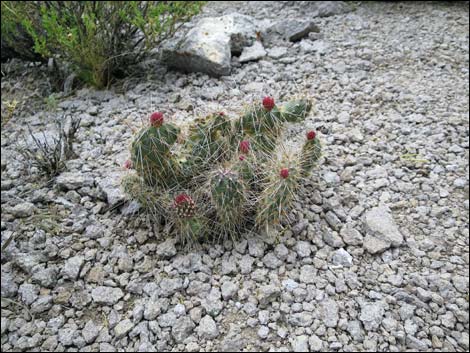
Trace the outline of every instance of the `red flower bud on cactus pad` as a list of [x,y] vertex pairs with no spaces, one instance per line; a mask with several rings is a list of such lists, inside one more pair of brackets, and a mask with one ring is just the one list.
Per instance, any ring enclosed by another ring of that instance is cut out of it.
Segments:
[[289,176],[289,172],[288,168],[283,168],[282,170],[281,168],[280,175],[283,179],[285,179]]
[[176,207],[181,205],[185,203],[191,202],[192,200],[190,196],[184,193],[180,194],[175,197],[174,203]]
[[218,112],[218,115],[221,116],[225,116],[225,113],[221,111],[222,112]]
[[270,97],[271,96],[267,96],[265,97],[264,97],[262,102],[263,106],[267,111],[271,111],[274,107],[275,105],[274,98]]
[[194,216],[196,209],[194,200],[188,195],[184,193],[183,193],[176,196],[174,202],[174,206],[176,210],[177,215],[180,217],[186,218]]
[[248,153],[250,149],[250,142],[248,140],[244,140],[240,142],[239,148],[242,153]]
[[315,139],[316,135],[315,131],[311,130],[313,131],[308,131],[306,137],[307,135],[307,139],[310,140],[311,140]]
[[164,113],[159,112],[155,112],[151,114],[150,119],[150,124],[153,126],[158,127],[162,125],[164,121],[163,114]]
[[129,169],[131,169],[133,165],[131,160],[126,160],[124,163],[124,168]]
[[239,158],[240,162],[241,161],[245,160],[245,156],[244,155],[240,155]]

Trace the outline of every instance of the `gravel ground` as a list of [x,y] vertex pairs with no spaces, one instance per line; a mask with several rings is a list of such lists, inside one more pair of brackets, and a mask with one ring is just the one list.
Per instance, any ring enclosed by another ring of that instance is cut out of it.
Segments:
[[[469,228],[469,127],[468,123],[469,105],[469,21],[468,2],[358,2],[351,13],[314,19],[321,32],[296,43],[283,42],[267,48],[268,56],[259,61],[240,64],[237,58],[232,58],[232,75],[220,78],[168,71],[153,60],[143,64],[143,77],[130,79],[106,91],[82,89],[58,101],[58,107],[29,111],[42,94],[30,94],[21,111],[1,127],[1,155],[2,245],[11,238],[2,254],[1,279],[1,351],[328,351],[468,351],[469,347]],[[315,97],[315,111],[305,124],[318,130],[324,146],[324,157],[311,178],[305,181],[292,214],[295,225],[274,237],[262,236],[185,251],[172,238],[164,241],[143,216],[127,216],[128,209],[106,211],[123,196],[116,189],[134,129],[156,107],[179,122],[216,110],[237,111],[254,99],[270,93],[277,98],[303,91]],[[68,171],[49,184],[26,168],[14,148],[25,141],[26,123],[36,131],[51,130],[54,116],[79,115],[83,119],[74,148],[79,157],[68,162]],[[225,2],[209,3],[202,17],[238,11],[262,20],[285,18],[308,18],[308,3]],[[20,75],[14,70],[2,80],[2,97],[21,97],[19,87],[37,84],[32,77],[43,69],[30,67]]]

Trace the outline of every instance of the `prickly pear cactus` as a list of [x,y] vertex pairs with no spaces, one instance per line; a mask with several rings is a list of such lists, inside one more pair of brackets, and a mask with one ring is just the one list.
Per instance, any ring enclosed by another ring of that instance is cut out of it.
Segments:
[[168,186],[174,185],[179,175],[178,165],[175,160],[170,151],[171,147],[175,143],[180,129],[170,124],[157,126],[153,125],[142,129],[133,142],[131,146],[131,159],[135,169],[139,175],[143,178],[148,185],[153,186],[155,185]]
[[205,217],[197,214],[197,206],[192,197],[185,193],[180,193],[175,197],[173,205],[176,214],[174,221],[175,227],[179,233],[183,241],[193,241],[198,239],[205,233],[206,223]]
[[271,97],[264,97],[262,105],[252,107],[244,113],[237,123],[237,129],[240,136],[249,136],[255,144],[255,149],[262,153],[268,153],[272,152],[275,146],[275,142],[281,131],[283,122],[281,118],[281,114]]
[[249,185],[254,182],[256,182],[257,167],[257,161],[253,154],[246,155],[244,154],[240,154],[233,163],[234,170],[242,179],[247,185]]
[[187,164],[190,169],[188,172],[193,173],[197,170],[199,171],[204,169],[208,166],[213,165],[214,162],[224,160],[228,158],[230,150],[230,142],[232,130],[230,121],[223,111],[202,119],[197,119],[194,124],[190,129],[190,133],[185,146],[188,155]]
[[179,126],[166,122],[162,113],[156,112],[150,116],[149,125],[138,132],[130,147],[131,159],[124,164],[129,173],[123,178],[122,185],[124,192],[156,218],[167,234],[178,236],[182,242],[193,242],[209,238],[234,237],[271,226],[279,226],[288,214],[302,179],[309,176],[321,157],[321,145],[318,137],[314,131],[309,131],[297,151],[286,152],[284,131],[287,124],[302,122],[311,111],[311,100],[303,98],[293,100],[278,106],[272,97],[265,97],[261,102],[247,109],[237,118],[232,118],[221,112],[197,119],[189,127]]
[[[153,216],[153,218],[159,222],[167,215],[167,210],[165,206],[166,202],[164,200],[166,194],[157,194],[152,187],[147,184],[142,178],[135,174],[128,174],[123,177],[121,184],[124,192],[134,200],[138,202],[141,207],[142,207]],[[126,169],[130,169],[130,160],[125,163]]]
[[301,160],[301,164],[302,172],[304,176],[308,175],[315,165],[321,156],[321,145],[319,140],[316,135],[315,131],[309,131],[306,135],[306,140],[303,145],[300,158]]
[[257,204],[258,210],[256,221],[259,228],[271,224],[278,225],[283,217],[286,216],[290,205],[297,190],[301,176],[301,165],[299,159],[291,159],[291,156],[285,155],[278,160],[274,160],[268,176],[266,185],[260,196]]
[[246,186],[241,177],[235,172],[229,169],[222,169],[217,171],[214,174],[210,182],[210,187],[212,200],[217,213],[217,218],[222,228],[228,228],[229,231],[237,227],[242,221],[243,213],[245,209],[247,199],[246,190]]
[[194,216],[196,212],[196,206],[194,200],[188,195],[184,193],[181,193],[175,197],[174,206],[175,209],[178,217],[181,218],[189,218],[194,217]]
[[304,99],[301,99],[288,102],[282,107],[281,111],[281,115],[282,119],[288,122],[298,122],[303,121],[312,108],[311,101]]

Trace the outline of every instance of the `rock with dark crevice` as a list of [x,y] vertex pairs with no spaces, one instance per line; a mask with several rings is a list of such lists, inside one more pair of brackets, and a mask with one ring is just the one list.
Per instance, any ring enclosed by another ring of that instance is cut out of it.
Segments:
[[241,55],[244,48],[253,44],[257,36],[257,29],[254,19],[248,16],[235,13],[223,16],[203,18],[180,40],[167,42],[162,50],[162,60],[170,67],[187,72],[203,72],[215,77],[229,75],[231,71],[231,55]]
[[307,36],[311,32],[321,32],[318,26],[314,24],[314,22],[309,20],[295,19],[285,19],[287,20],[282,20],[276,23],[267,29],[263,39],[270,43],[276,36],[289,41],[294,42],[298,41]]

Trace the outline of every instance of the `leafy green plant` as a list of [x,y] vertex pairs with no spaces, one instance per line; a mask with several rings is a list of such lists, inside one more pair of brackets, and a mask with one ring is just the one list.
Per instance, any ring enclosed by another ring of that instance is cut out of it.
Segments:
[[25,2],[17,2],[1,1],[1,57],[2,63],[8,59],[15,57],[31,61],[45,61],[45,59],[39,54],[34,51],[34,44],[33,40],[24,27],[21,25],[19,16],[25,12]]
[[56,57],[71,63],[81,79],[99,87],[106,86],[112,78],[124,74],[128,65],[136,62],[163,41],[173,35],[186,21],[199,12],[204,2],[195,1],[68,1],[2,1],[2,40],[14,47],[14,42],[20,30],[28,33],[34,44],[34,51],[44,57]]
[[279,108],[271,97],[264,97],[262,104],[255,104],[237,118],[231,118],[222,112],[212,114],[202,119],[197,119],[189,126],[178,126],[165,121],[163,114],[159,112],[151,114],[148,126],[144,126],[136,135],[131,145],[131,158],[124,165],[129,171],[122,181],[123,188],[130,198],[137,201],[154,216],[155,223],[163,225],[170,234],[176,234],[183,241],[191,242],[199,239],[235,237],[243,233],[278,226],[286,219],[302,178],[307,177],[317,163],[321,155],[321,145],[318,137],[314,131],[308,131],[297,149],[284,144],[284,128],[286,124],[304,121],[311,109],[310,99],[294,99]]

